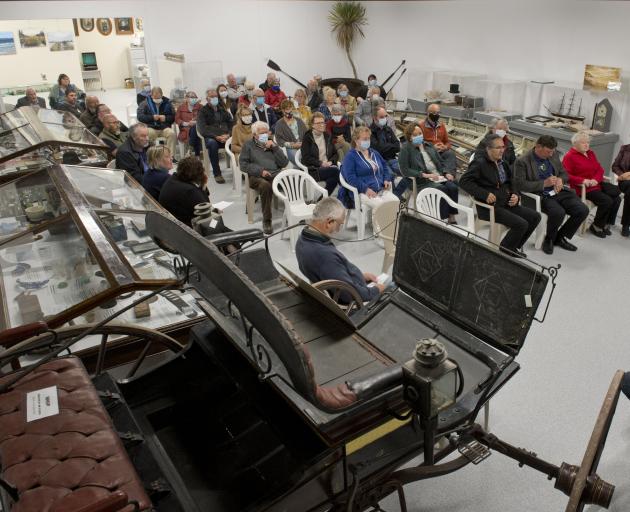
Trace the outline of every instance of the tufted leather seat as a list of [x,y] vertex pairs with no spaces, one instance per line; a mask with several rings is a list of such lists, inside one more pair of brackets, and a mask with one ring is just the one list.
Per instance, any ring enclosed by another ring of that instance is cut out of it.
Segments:
[[[10,391],[0,395],[0,460],[2,478],[17,489],[20,499],[11,505],[11,512],[87,512],[93,510],[133,510],[132,505],[99,508],[99,505],[119,501],[122,491],[130,501],[138,502],[140,511],[151,508],[151,503],[136,472],[86,371],[77,357],[63,357],[46,363],[19,381]],[[51,386],[58,387],[59,414],[26,423],[26,393]],[[10,377],[6,376],[0,379],[0,385]]]

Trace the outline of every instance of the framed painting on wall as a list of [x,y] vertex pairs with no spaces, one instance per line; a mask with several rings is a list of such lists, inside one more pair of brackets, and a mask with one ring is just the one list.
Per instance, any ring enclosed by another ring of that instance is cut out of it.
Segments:
[[73,34],[70,32],[58,31],[53,32],[47,32],[46,36],[48,41],[50,52],[62,51],[67,51],[74,50],[74,43]]
[[19,37],[20,43],[22,48],[26,48],[45,47],[46,43],[45,35],[43,30],[33,29],[19,29]]
[[117,35],[133,35],[134,31],[133,22],[133,18],[115,18],[115,22],[116,32]]
[[80,21],[80,25],[82,30],[86,32],[91,32],[94,28],[94,19],[92,18],[81,18]]
[[14,37],[13,32],[4,31],[0,31],[0,55],[5,55],[16,54],[16,49]]
[[143,19],[141,18],[135,18],[135,22],[136,30],[139,31],[143,31]]
[[97,29],[102,35],[106,36],[110,34],[112,30],[112,24],[110,19],[108,18],[98,18],[96,21],[96,25]]

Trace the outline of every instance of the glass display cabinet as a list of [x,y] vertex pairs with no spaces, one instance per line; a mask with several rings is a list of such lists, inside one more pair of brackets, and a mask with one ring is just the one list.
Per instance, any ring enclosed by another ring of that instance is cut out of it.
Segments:
[[[153,243],[147,234],[144,219],[148,211],[165,211],[125,171],[79,166],[66,166],[53,164],[0,186],[0,296],[2,309],[0,313],[0,330],[44,320],[50,328],[55,328],[97,323],[154,290],[164,287],[178,288],[176,263],[171,255]],[[168,332],[187,327],[202,317],[191,294],[173,290],[166,290],[120,315],[115,321]],[[100,336],[91,336],[74,349],[83,349],[98,343]]]
[[0,183],[8,181],[20,175],[40,169],[43,165],[61,162],[99,167],[105,167],[111,158],[107,146],[84,126],[75,116],[68,112],[28,107],[23,107],[0,115]]

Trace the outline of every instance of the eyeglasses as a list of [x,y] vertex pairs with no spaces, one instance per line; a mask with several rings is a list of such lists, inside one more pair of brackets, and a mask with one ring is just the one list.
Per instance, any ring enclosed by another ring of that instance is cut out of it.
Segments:
[[314,122],[311,124],[316,125],[321,125],[326,123],[323,121],[316,121],[318,122]]

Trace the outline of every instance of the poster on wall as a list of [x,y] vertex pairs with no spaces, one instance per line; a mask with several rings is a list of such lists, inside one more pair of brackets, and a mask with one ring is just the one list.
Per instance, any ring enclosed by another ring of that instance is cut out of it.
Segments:
[[110,19],[108,18],[98,18],[96,22],[97,29],[101,35],[106,36],[110,34],[112,30],[112,24]]
[[584,75],[583,89],[588,90],[619,91],[621,88],[621,68],[595,65],[586,65]]
[[60,32],[48,32],[47,35],[50,51],[65,51],[74,50],[74,40],[72,32]]
[[134,31],[133,22],[133,18],[115,18],[115,22],[116,32],[117,35],[133,35]]
[[15,45],[14,36],[12,32],[0,31],[0,55],[5,55],[16,54],[16,49]]
[[46,47],[46,40],[44,30],[30,29],[19,29],[19,37],[21,48],[25,48]]

